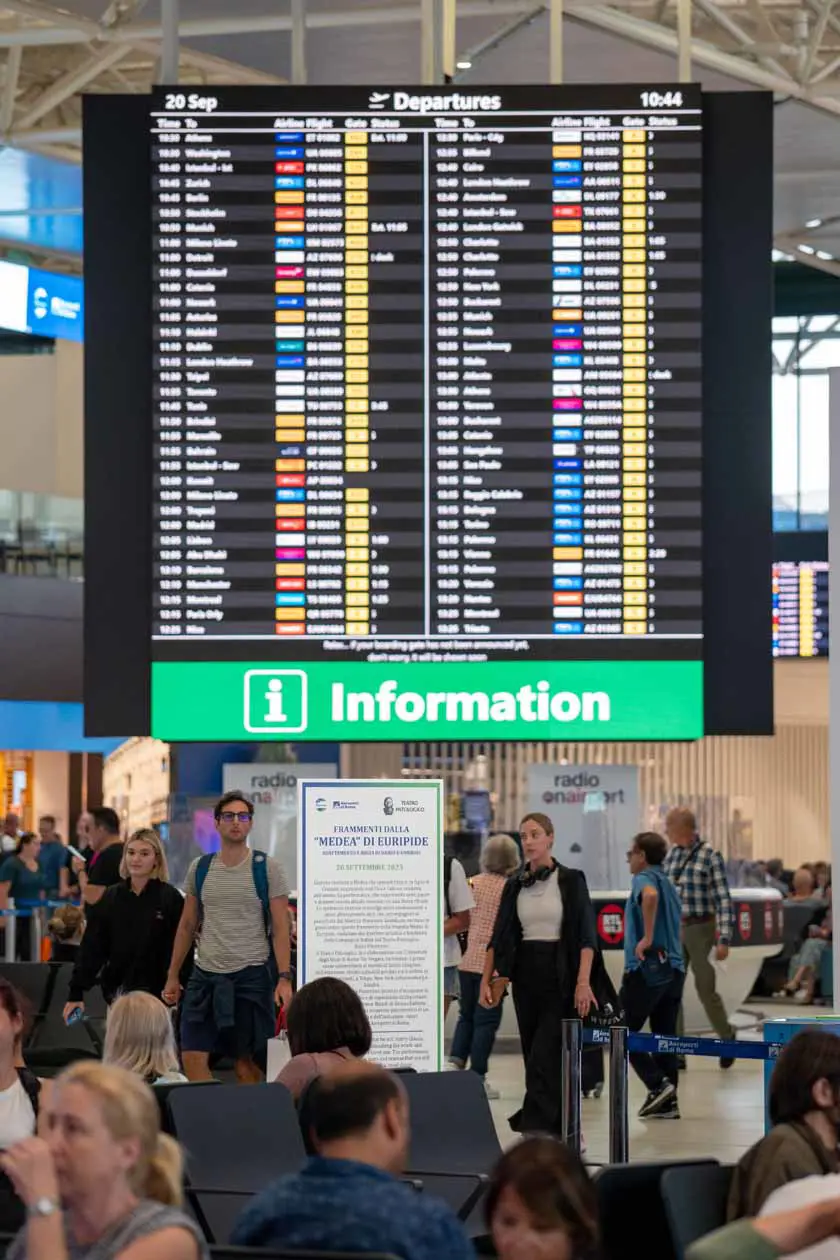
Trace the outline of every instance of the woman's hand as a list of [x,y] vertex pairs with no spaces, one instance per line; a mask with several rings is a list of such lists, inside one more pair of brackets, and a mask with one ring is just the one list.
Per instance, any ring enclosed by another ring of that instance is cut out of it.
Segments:
[[31,1207],[40,1200],[45,1198],[55,1202],[59,1202],[59,1188],[51,1151],[43,1138],[33,1136],[14,1145],[0,1155],[0,1167],[9,1177],[18,1195],[27,1207]]
[[579,980],[575,990],[574,1005],[577,1012],[581,1019],[586,1018],[589,1014],[592,1007],[598,1008],[598,1004],[595,998],[589,982]]
[[498,977],[483,984],[479,1000],[479,1004],[486,1009],[492,1009],[496,1007],[504,996],[508,980],[503,977]]
[[62,1016],[64,1023],[67,1024],[70,1017],[76,1010],[81,1010],[84,1015],[85,1005],[83,1001],[73,1001],[65,1004],[63,1009]]

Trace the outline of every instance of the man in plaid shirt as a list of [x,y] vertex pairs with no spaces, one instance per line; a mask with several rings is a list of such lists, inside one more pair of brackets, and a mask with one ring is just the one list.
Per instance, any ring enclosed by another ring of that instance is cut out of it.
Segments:
[[[680,893],[682,908],[683,951],[687,970],[690,965],[699,998],[717,1037],[728,1040],[735,1039],[735,1030],[730,1023],[722,1000],[716,989],[716,973],[709,956],[713,950],[718,961],[724,961],[728,956],[734,925],[733,912],[728,883],[721,855],[699,837],[694,816],[689,809],[674,808],[666,816],[665,831],[672,846],[663,864],[663,869]],[[721,1067],[730,1068],[735,1060],[727,1057],[720,1060]]]

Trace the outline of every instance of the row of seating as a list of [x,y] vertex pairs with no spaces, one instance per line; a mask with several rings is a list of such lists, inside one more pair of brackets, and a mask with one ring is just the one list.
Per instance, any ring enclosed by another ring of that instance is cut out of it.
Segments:
[[[209,1083],[205,1086],[169,1084],[156,1087],[164,1129],[178,1139],[185,1149],[190,1205],[210,1242],[226,1242],[245,1200],[281,1175],[298,1171],[306,1161],[305,1110],[300,1117],[290,1094],[282,1087],[267,1083],[247,1087]],[[489,1175],[502,1152],[482,1082],[474,1073],[403,1074],[412,1117],[412,1135],[406,1179],[418,1190],[446,1200],[474,1237],[485,1230],[479,1206]],[[212,1087],[212,1102],[207,1098],[206,1087]]]
[[72,963],[16,963],[2,962],[0,972],[24,997],[33,1017],[24,1039],[24,1055],[28,1066],[40,1076],[52,1076],[70,1063],[82,1058],[97,1058],[101,1056],[107,1008],[100,989],[96,987],[85,996],[86,1019],[68,1027],[63,1020],[63,1009],[68,1000],[73,968]]
[[[274,1085],[213,1085],[212,1102],[201,1085],[157,1086],[164,1127],[184,1145],[187,1161],[187,1203],[210,1243],[224,1244],[248,1198],[279,1176],[298,1171],[306,1160],[306,1146],[294,1102],[286,1090]],[[489,1174],[502,1152],[482,1083],[471,1073],[428,1073],[403,1076],[412,1113],[412,1136],[406,1178],[418,1191],[443,1198],[463,1221],[474,1239],[485,1233],[481,1204]],[[605,1260],[634,1260],[638,1240],[626,1228],[627,1219],[644,1219],[646,1239],[654,1241],[650,1252],[663,1260],[681,1260],[691,1242],[725,1223],[726,1203],[732,1170],[712,1159],[670,1163],[638,1163],[593,1169],[604,1232]]]
[[627,1228],[630,1220],[644,1229],[644,1252],[658,1260],[683,1260],[690,1245],[726,1223],[726,1207],[733,1169],[710,1159],[667,1163],[656,1162],[606,1166],[596,1171],[594,1178],[603,1233],[602,1248],[605,1260],[637,1260],[639,1249],[638,1233]]

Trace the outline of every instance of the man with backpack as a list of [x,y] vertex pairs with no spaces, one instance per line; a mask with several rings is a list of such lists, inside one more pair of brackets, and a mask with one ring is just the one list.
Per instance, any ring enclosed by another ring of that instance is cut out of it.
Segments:
[[444,1020],[453,999],[460,997],[459,967],[470,923],[470,913],[475,904],[463,866],[455,857],[444,856],[443,865],[444,899],[445,910],[444,929]]
[[[626,1025],[631,1032],[638,1032],[649,1018],[651,1033],[675,1037],[685,975],[681,938],[682,909],[679,894],[661,868],[668,849],[666,840],[656,833],[646,832],[635,835],[628,853],[628,862],[633,879],[625,910],[624,933],[625,967],[620,1001],[625,1013]],[[672,1054],[631,1053],[630,1063],[649,1091],[638,1115],[643,1119],[679,1119],[677,1096],[678,1075],[677,1056]]]
[[275,1003],[288,1006],[292,998],[287,879],[279,862],[247,846],[255,807],[242,793],[231,791],[222,796],[213,811],[221,843],[217,854],[201,856],[190,864],[185,883],[185,905],[176,936],[163,998],[172,1005],[180,996],[179,971],[197,935],[196,961],[182,1003],[181,1042],[184,1070],[191,1081],[212,1079],[208,1059],[213,1052],[232,1053],[238,1081],[249,1084],[264,1079],[259,1063],[264,1061],[267,1040],[274,1035]]

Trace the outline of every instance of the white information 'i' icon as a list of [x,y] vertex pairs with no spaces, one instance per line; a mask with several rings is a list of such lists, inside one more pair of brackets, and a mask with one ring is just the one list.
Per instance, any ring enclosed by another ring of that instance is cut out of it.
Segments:
[[263,720],[268,724],[287,725],[289,721],[284,712],[283,697],[283,681],[278,678],[271,678],[268,683],[265,696],[267,711]]

